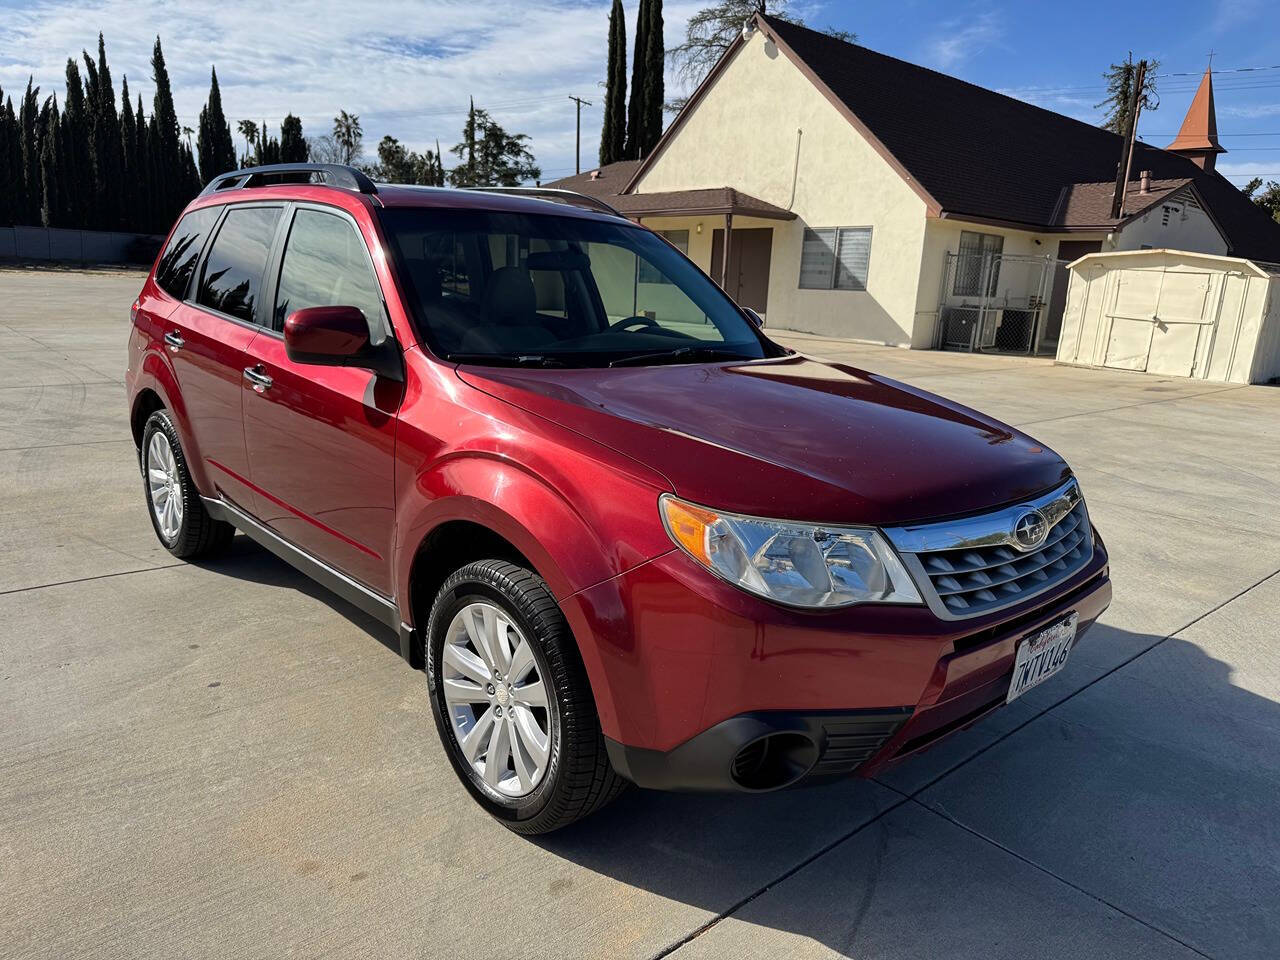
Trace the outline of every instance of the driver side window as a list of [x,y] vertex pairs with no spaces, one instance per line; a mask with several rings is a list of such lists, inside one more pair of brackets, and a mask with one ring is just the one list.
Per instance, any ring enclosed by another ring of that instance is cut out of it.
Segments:
[[291,226],[281,268],[275,303],[274,329],[282,331],[286,317],[295,310],[317,306],[354,306],[360,309],[368,322],[372,340],[376,343],[385,338],[386,322],[380,288],[363,241],[352,224],[341,216],[303,207],[297,211]]

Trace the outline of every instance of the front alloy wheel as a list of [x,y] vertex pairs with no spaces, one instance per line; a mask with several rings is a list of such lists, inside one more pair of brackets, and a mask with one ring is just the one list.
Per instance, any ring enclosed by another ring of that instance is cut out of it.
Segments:
[[507,798],[525,797],[544,779],[550,758],[552,725],[546,688],[528,640],[499,607],[487,601],[475,601],[458,610],[447,629],[442,660],[441,685],[453,732],[463,756],[487,786]]
[[543,580],[530,570],[506,561],[494,559],[467,564],[448,578],[435,596],[426,625],[426,668],[433,715],[449,760],[467,790],[485,810],[515,832],[527,835],[545,833],[573,823],[611,801],[627,784],[610,766],[588,678],[578,650],[562,612]]

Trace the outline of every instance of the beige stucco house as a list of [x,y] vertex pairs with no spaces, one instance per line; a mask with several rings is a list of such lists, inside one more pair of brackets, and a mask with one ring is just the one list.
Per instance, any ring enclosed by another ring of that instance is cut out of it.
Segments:
[[594,194],[676,243],[735,298],[765,316],[771,326],[917,348],[941,346],[1049,352],[1056,346],[1066,291],[1065,264],[1093,251],[1160,247],[1280,261],[1280,229],[1212,168],[1218,146],[1208,73],[1173,151],[1137,144],[1121,216],[1111,216],[1122,138],[1081,122],[766,15],[758,15],[698,88],[649,156],[547,184]]

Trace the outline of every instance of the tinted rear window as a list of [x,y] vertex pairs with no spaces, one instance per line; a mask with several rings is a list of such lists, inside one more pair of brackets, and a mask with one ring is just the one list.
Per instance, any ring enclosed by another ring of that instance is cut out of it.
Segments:
[[255,322],[255,311],[261,289],[267,259],[281,209],[277,207],[234,207],[229,210],[207,257],[197,298],[199,304],[249,322]]
[[193,272],[205,239],[216,221],[221,207],[207,207],[192,212],[183,217],[174,231],[158,263],[156,270],[156,282],[168,293],[178,299],[184,299]]

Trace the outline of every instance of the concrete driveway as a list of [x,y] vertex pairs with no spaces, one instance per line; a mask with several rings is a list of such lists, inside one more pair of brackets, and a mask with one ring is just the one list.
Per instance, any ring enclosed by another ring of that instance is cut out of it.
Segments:
[[514,836],[481,814],[451,774],[432,725],[423,680],[393,653],[395,638],[243,538],[216,564],[177,563],[157,545],[145,514],[121,385],[128,312],[140,275],[0,271],[0,957],[119,958],[335,956],[794,957],[1277,957],[1280,936],[1280,391],[1071,369],[1040,361],[900,351],[785,335],[787,343],[898,377],[990,412],[1033,433],[1072,461],[1112,555],[1116,602],[1060,675],[981,725],[882,778],[753,798],[676,796],[637,791],[581,826],[534,842]]

